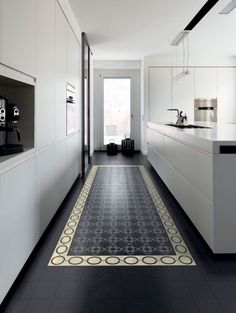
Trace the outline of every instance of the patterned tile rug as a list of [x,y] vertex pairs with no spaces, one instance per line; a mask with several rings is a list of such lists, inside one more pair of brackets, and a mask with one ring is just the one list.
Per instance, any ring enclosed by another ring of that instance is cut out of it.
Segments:
[[135,165],[105,166],[93,166],[84,185],[51,258],[48,266],[127,266],[196,265],[184,241],[174,223],[144,166]]

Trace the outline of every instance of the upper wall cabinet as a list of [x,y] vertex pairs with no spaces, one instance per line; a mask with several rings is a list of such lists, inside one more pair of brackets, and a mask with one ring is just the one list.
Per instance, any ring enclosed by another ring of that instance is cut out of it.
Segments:
[[218,90],[217,94],[218,102],[218,121],[224,123],[236,123],[236,68],[218,68],[217,72]]
[[171,113],[166,110],[171,107],[171,68],[149,68],[149,121],[154,122],[167,122],[171,120]]
[[55,129],[56,117],[55,110],[56,99],[55,92],[56,88],[55,61],[55,17],[56,5],[55,0],[39,0],[37,8],[37,22],[38,26],[37,33],[37,84],[36,95],[37,99],[36,110],[36,116],[37,120],[36,129],[36,146],[38,150],[50,145],[55,141]]
[[36,66],[36,6],[37,0],[22,0],[18,1],[14,0],[2,0],[2,54],[1,63],[18,70],[31,76],[35,76]]
[[78,81],[80,77],[79,72],[80,49],[80,48],[79,44],[70,26],[68,24],[67,29],[68,33],[67,40],[67,82],[71,84],[76,88],[76,84],[78,84]]
[[195,98],[216,98],[217,96],[217,69],[215,68],[196,68],[195,71]]
[[189,68],[190,74],[178,80],[174,80],[174,77],[181,72],[181,69],[173,68],[172,71],[172,102],[173,108],[176,108],[183,111],[185,113],[186,113],[189,121],[193,121],[194,117],[193,111],[194,105],[194,70]]

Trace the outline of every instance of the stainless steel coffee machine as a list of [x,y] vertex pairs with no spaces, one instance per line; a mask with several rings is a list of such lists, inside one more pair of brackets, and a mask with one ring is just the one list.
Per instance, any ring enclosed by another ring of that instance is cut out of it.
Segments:
[[3,96],[0,96],[0,133],[1,137],[0,150],[0,156],[13,154],[15,153],[19,153],[23,151],[23,145],[18,143],[9,143],[9,133],[15,131],[16,131],[17,139],[19,143],[21,140],[20,131],[18,127],[18,122],[20,118],[20,113],[18,108],[15,104],[9,103],[7,98]]

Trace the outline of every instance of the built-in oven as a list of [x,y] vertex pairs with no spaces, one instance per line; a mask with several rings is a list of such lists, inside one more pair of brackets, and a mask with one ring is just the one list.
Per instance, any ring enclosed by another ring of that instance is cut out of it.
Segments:
[[202,99],[197,98],[199,99],[194,99],[194,121],[200,121],[213,122],[217,122],[217,98],[207,99],[204,98]]
[[69,135],[76,131],[76,110],[75,91],[75,87],[72,85],[68,83],[66,85],[66,134]]

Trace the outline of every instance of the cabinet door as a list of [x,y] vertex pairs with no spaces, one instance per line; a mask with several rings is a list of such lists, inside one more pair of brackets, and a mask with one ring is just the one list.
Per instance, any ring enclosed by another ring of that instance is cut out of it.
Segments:
[[22,0],[18,1],[12,0],[2,0],[2,63],[30,75],[35,76],[36,54],[36,4],[37,0]]
[[56,65],[56,140],[62,140],[66,135],[66,73],[67,51],[67,21],[58,3],[56,3],[56,49],[55,53],[56,59],[55,57]]
[[55,109],[56,96],[55,95],[55,44],[55,0],[38,0],[37,15],[38,34],[37,43],[37,80],[36,97],[37,101],[36,106],[37,121],[36,128],[36,139],[37,149],[41,149],[51,144],[55,141],[56,116]]
[[236,123],[236,69],[234,68],[219,68],[217,78],[218,82],[217,86],[218,110],[218,121],[222,123]]
[[217,69],[215,68],[198,68],[196,69],[195,70],[195,98],[216,98],[217,96]]
[[78,83],[79,75],[79,63],[80,49],[79,44],[70,26],[68,24],[67,29],[68,29],[67,46],[67,82],[71,84],[75,87],[76,83]]
[[[190,121],[191,123],[194,119],[194,70],[190,68],[190,75],[188,75],[178,80],[172,80],[172,104],[173,108],[176,108],[183,111],[187,115],[189,123]],[[172,68],[172,77],[175,77],[181,70],[176,68]]]
[[149,121],[154,122],[167,122],[171,121],[172,114],[166,110],[171,107],[171,68],[149,68]]

